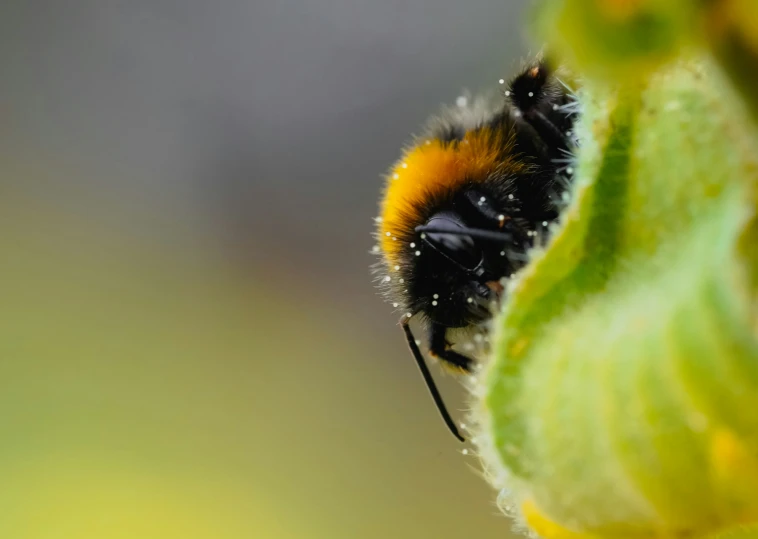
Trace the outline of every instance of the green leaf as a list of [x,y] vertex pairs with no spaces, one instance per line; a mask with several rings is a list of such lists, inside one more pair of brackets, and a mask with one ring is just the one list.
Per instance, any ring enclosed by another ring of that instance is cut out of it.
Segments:
[[590,81],[581,95],[584,111],[579,131],[582,141],[571,204],[549,246],[536,255],[516,283],[503,313],[494,321],[493,356],[479,380],[478,422],[482,431],[477,439],[493,485],[510,489],[502,504],[522,508],[522,520],[547,537],[616,537],[703,536],[739,523],[758,521],[758,324],[755,204],[758,181],[758,157],[752,131],[739,108],[739,102],[713,66],[704,60],[663,66],[651,76],[616,91]]

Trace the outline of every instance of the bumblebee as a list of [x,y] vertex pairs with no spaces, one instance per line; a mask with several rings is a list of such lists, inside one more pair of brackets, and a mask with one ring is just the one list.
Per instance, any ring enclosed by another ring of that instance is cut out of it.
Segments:
[[550,224],[559,217],[559,201],[571,181],[570,160],[576,141],[572,131],[577,111],[575,98],[546,61],[540,59],[529,65],[510,81],[499,80],[504,89],[497,103],[459,99],[458,105],[430,121],[425,133],[416,139],[387,174],[377,225],[378,279],[388,300],[403,313],[400,322],[412,354],[445,423],[460,442],[464,440],[446,408],[408,323],[415,315],[422,319],[428,334],[428,353],[443,365],[467,373],[472,371],[475,360],[453,349],[449,334],[456,329],[484,328],[504,294],[503,279],[517,272],[527,261],[527,253],[539,235],[544,238]]

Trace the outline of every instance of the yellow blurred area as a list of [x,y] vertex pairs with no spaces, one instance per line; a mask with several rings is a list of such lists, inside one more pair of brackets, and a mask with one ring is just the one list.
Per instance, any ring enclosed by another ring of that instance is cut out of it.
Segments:
[[66,452],[31,456],[15,462],[4,482],[3,494],[0,498],[6,515],[0,529],[5,537],[33,537],[37,538],[82,537],[130,538],[139,537],[192,538],[223,537],[298,537],[281,526],[271,502],[253,496],[232,482],[220,484],[210,476],[151,472],[114,454],[109,460],[84,448],[73,447]]
[[[257,275],[196,238],[173,242],[125,234],[82,201],[73,205],[51,181],[62,169],[46,176],[45,167],[17,163],[5,156],[3,177],[25,179],[6,183],[0,210],[1,285],[0,360],[0,537],[33,539],[62,538],[343,538],[507,536],[511,524],[497,514],[489,487],[478,475],[476,461],[460,454],[462,447],[444,430],[390,316],[365,325],[347,308],[351,298],[329,298],[310,281]],[[461,407],[462,395],[450,377],[440,382],[454,409]],[[365,309],[385,314],[379,298]]]
[[[267,484],[276,479],[257,474],[270,466],[259,466],[266,432],[256,433],[256,414],[273,412],[260,407],[265,396],[266,364],[275,360],[270,341],[257,342],[266,299],[234,295],[247,293],[216,270],[141,247],[107,234],[80,216],[62,214],[54,207],[27,199],[5,197],[2,214],[3,260],[3,307],[0,326],[2,429],[4,442],[0,448],[0,536],[37,538],[80,537],[307,537],[310,527],[286,522]],[[273,306],[270,315],[281,316]],[[250,364],[240,363],[249,354]]]

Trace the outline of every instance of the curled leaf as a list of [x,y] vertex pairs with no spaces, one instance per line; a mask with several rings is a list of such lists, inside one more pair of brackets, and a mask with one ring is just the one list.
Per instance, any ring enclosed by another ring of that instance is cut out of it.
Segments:
[[758,156],[751,128],[740,113],[734,94],[705,60],[666,64],[651,76],[613,91],[592,81],[586,87],[573,201],[550,245],[534,259],[517,281],[503,313],[495,320],[493,356],[478,383],[478,443],[493,484],[504,490],[502,505],[519,509],[520,520],[545,537],[705,537],[739,524],[758,522],[758,321],[756,314],[756,186],[758,182]]

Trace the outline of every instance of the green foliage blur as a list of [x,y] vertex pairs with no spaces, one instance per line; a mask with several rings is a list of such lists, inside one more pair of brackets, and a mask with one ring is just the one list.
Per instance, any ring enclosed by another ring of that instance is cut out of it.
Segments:
[[495,354],[481,381],[482,454],[493,484],[506,492],[504,505],[521,508],[516,519],[545,538],[706,537],[758,521],[758,281],[757,233],[758,153],[756,119],[758,58],[754,30],[758,24],[758,7],[747,2],[559,0],[544,2],[537,19],[543,34],[579,73],[583,84],[577,92],[583,115],[577,130],[580,140],[572,199],[552,240],[517,279],[505,310],[496,322]]

